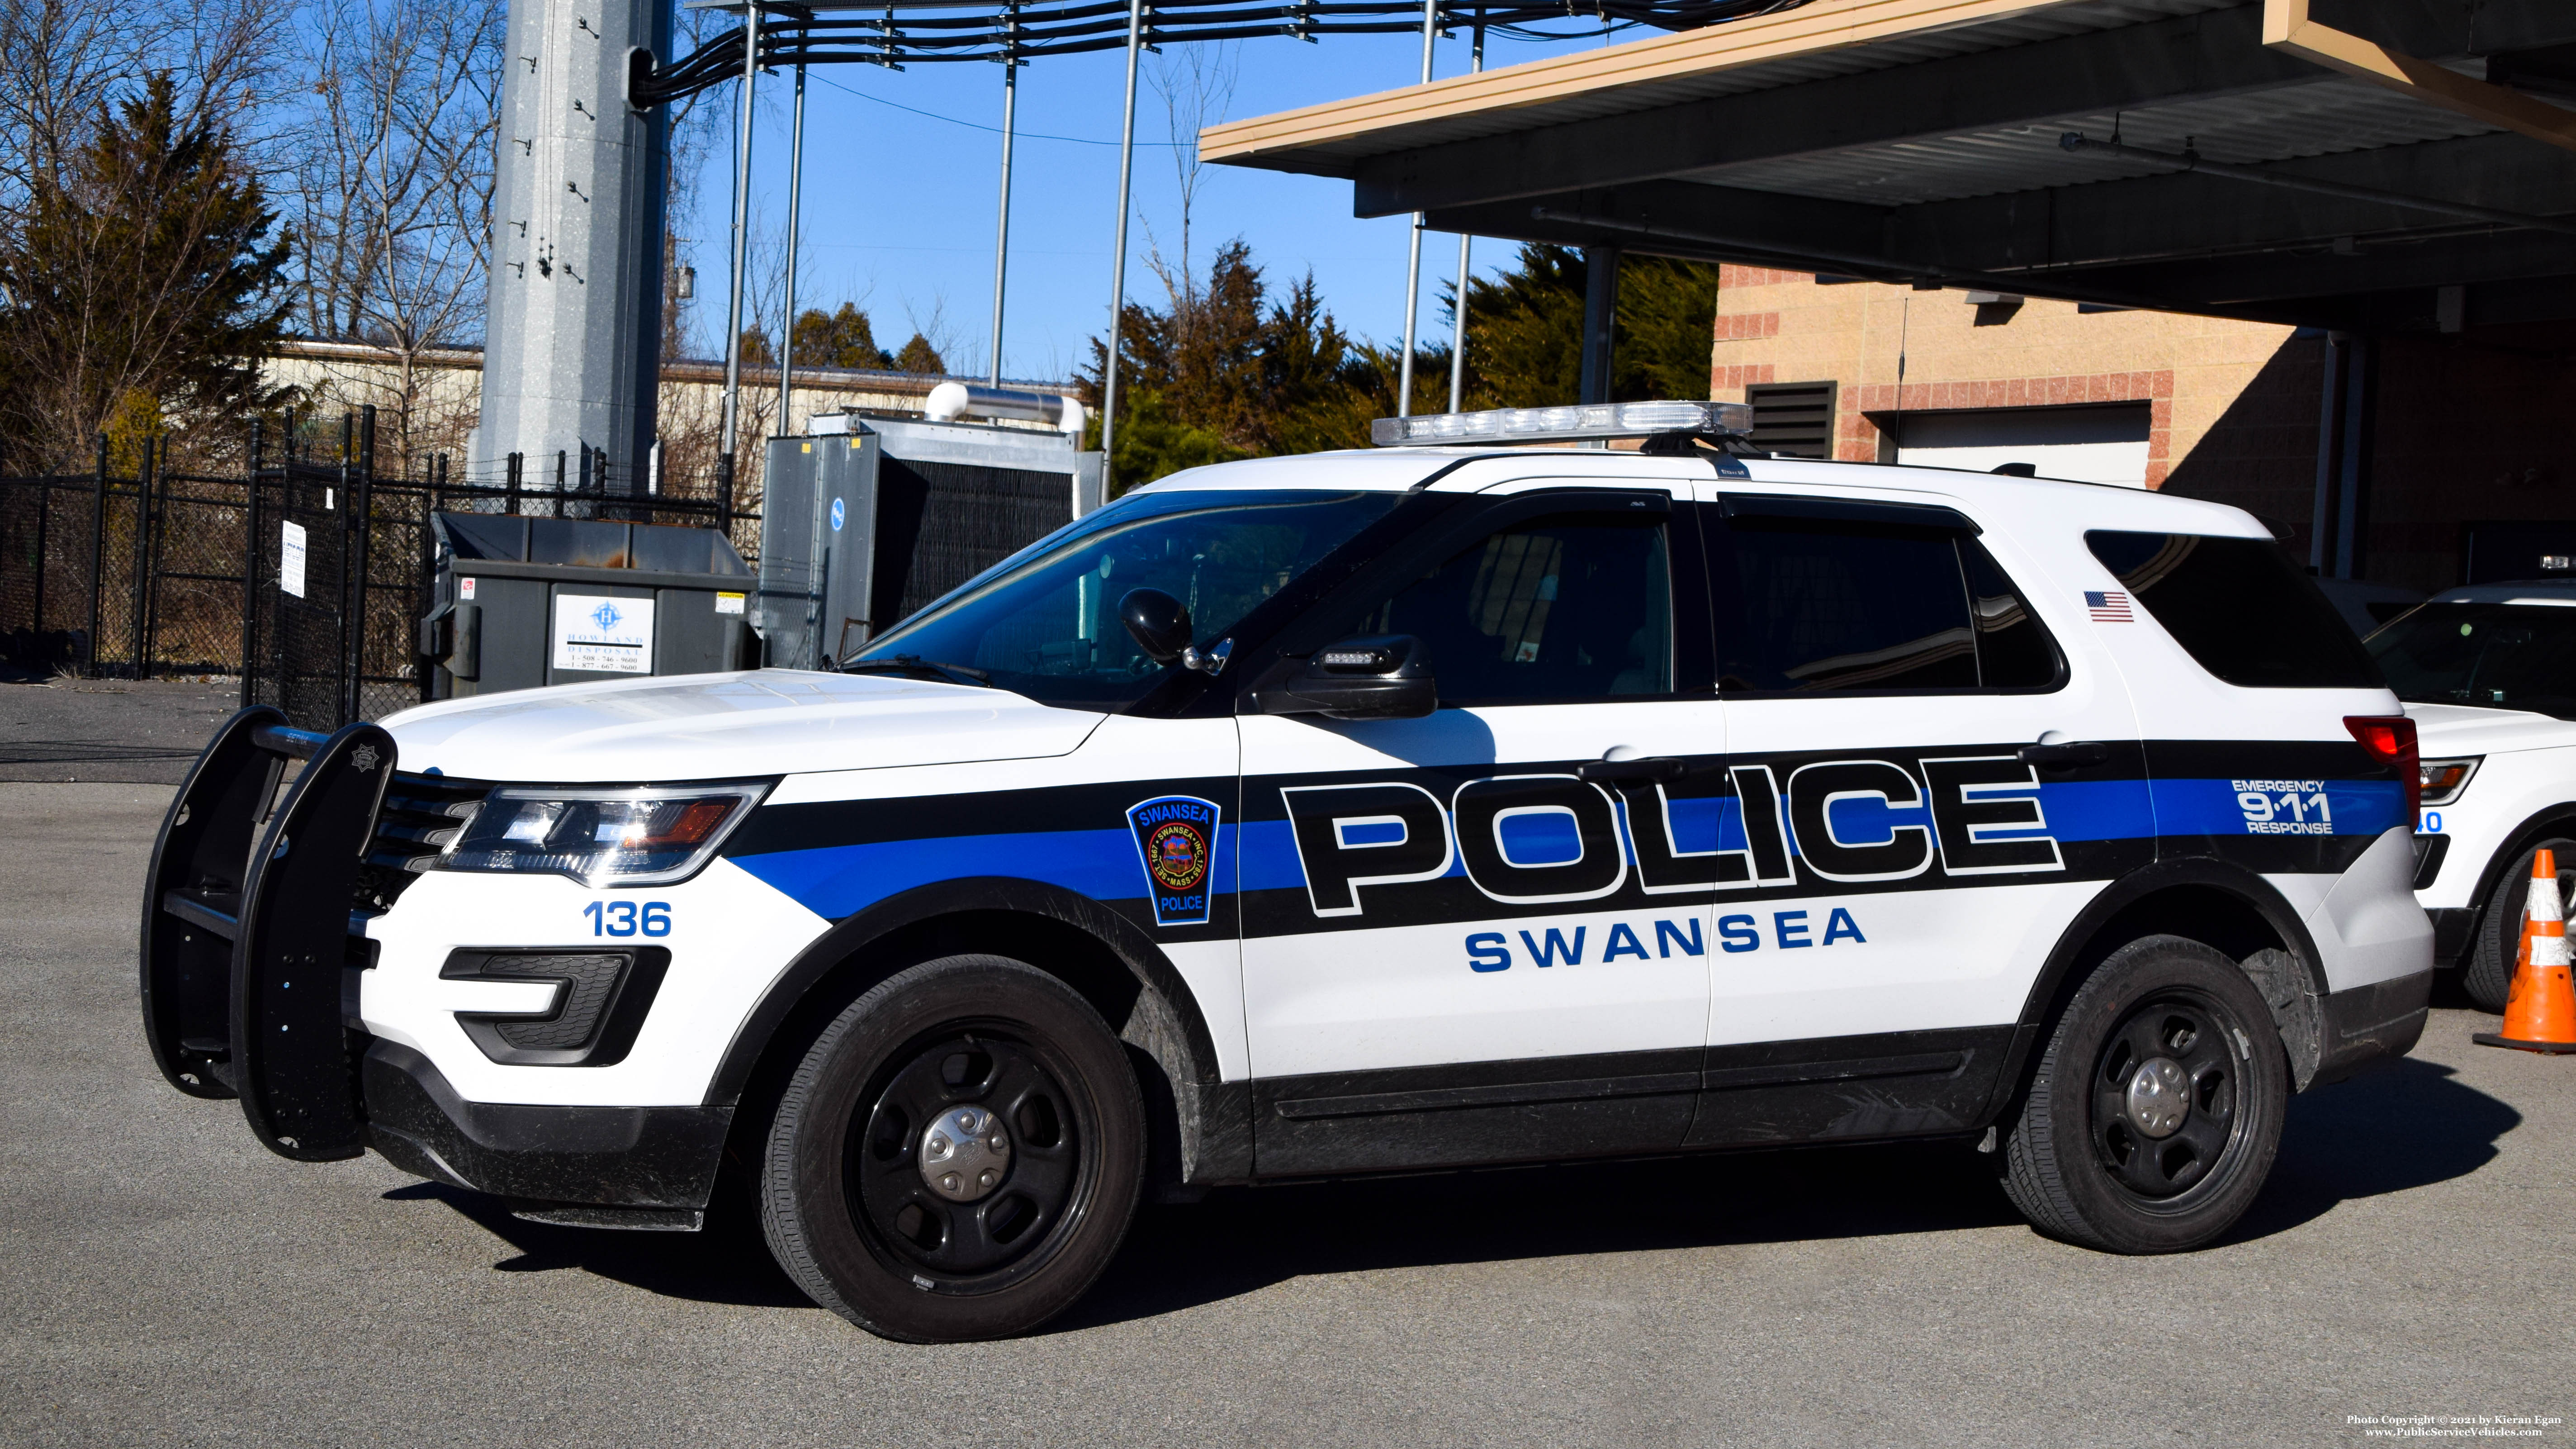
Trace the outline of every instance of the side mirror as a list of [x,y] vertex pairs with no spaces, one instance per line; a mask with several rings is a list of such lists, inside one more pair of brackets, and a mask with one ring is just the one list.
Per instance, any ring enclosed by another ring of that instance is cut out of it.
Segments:
[[1175,597],[1158,589],[1139,588],[1124,594],[1118,609],[1125,628],[1146,654],[1158,664],[1168,664],[1181,657],[1192,643],[1192,621],[1188,609]]
[[1320,650],[1300,668],[1293,663],[1253,694],[1255,707],[1266,714],[1319,713],[1333,719],[1358,720],[1422,717],[1434,712],[1438,692],[1424,643],[1412,635],[1387,635],[1348,639]]

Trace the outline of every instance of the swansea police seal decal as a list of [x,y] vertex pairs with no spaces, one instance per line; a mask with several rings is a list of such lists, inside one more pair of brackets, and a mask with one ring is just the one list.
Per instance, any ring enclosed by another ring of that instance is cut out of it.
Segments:
[[1138,846],[1157,925],[1167,926],[1205,924],[1211,919],[1212,879],[1220,810],[1216,804],[1194,797],[1171,796],[1144,801],[1130,808],[1126,814]]

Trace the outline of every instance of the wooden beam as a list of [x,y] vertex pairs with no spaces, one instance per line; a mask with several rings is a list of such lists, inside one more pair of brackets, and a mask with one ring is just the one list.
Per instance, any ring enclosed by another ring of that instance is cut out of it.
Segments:
[[[1815,0],[1798,8],[1564,56],[1213,126],[1201,133],[1199,156],[1205,161],[1261,165],[1268,156],[1367,137],[1400,126],[1516,110],[1623,89],[1654,87],[1768,62],[1855,48],[1910,34],[1961,27],[2056,8],[2073,0]],[[1343,166],[1299,166],[1329,174],[1350,174]],[[1642,100],[1636,110],[1670,101]]]
[[2488,124],[2509,129],[2562,148],[2576,151],[2576,113],[2509,89],[2467,76],[2352,34],[2323,25],[2310,18],[2310,0],[2264,0],[2264,45]]

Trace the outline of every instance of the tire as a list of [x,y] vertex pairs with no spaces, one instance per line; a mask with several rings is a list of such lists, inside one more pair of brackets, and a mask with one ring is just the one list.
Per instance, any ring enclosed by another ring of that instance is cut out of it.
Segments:
[[[2054,1022],[2026,1099],[2004,1130],[2003,1182],[2010,1199],[2040,1232],[2080,1245],[2128,1255],[2186,1251],[2206,1245],[2232,1226],[2259,1193],[2277,1155],[2288,1095],[2286,1057],[2264,999],[2234,960],[2203,944],[2173,936],[2151,936],[2123,946],[2092,972]],[[2167,1089],[2156,1095],[2128,1089],[2149,1074]],[[2184,1110],[2167,1118],[2177,1086],[2189,1088]]]
[[2533,857],[2540,848],[2553,849],[2560,863],[2559,879],[2563,900],[2570,885],[2576,883],[2576,840],[2554,836],[2533,841],[2511,858],[2484,903],[2463,971],[2463,987],[2472,1001],[2487,1012],[2503,1011],[2519,957],[2522,915],[2527,898]]
[[788,1084],[767,1137],[760,1191],[765,1240],[782,1268],[820,1305],[881,1337],[918,1342],[988,1339],[1029,1332],[1081,1298],[1116,1254],[1136,1211],[1146,1160],[1147,1125],[1138,1085],[1122,1047],[1091,1005],[1061,981],[1016,960],[964,954],[917,965],[879,984],[842,1012],[814,1043]]

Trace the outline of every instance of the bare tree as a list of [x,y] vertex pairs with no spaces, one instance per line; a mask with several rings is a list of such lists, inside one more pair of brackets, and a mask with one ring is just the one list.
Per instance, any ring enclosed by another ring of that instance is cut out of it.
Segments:
[[395,355],[391,381],[347,380],[348,401],[374,401],[406,471],[423,443],[448,441],[461,427],[453,401],[434,406],[419,365],[428,349],[475,340],[482,317],[505,14],[503,0],[312,0],[306,25],[317,73],[290,173],[303,252],[297,313],[308,335],[374,343]]
[[59,183],[73,152],[93,133],[101,104],[133,94],[147,73],[166,75],[173,81],[177,121],[183,130],[208,127],[228,135],[255,167],[268,135],[256,122],[280,83],[280,61],[291,46],[293,0],[0,0],[0,226],[23,226],[26,207],[39,181]]
[[1165,108],[1178,188],[1178,255],[1170,258],[1163,253],[1149,219],[1145,223],[1148,246],[1147,264],[1165,287],[1171,310],[1184,335],[1177,340],[1185,347],[1195,339],[1188,335],[1202,313],[1202,290],[1191,259],[1194,204],[1207,175],[1198,153],[1198,136],[1205,127],[1222,120],[1230,106],[1239,77],[1239,41],[1181,47],[1159,55],[1149,79]]

